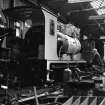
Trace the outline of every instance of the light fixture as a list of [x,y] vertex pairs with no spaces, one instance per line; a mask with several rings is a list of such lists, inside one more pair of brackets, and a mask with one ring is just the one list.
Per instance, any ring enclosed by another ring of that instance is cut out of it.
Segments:
[[1,88],[7,90],[8,88],[8,86],[2,85],[1,84]]
[[0,28],[5,28],[5,25],[1,24],[0,23]]
[[67,0],[69,4],[70,3],[77,3],[86,2],[90,2],[94,0]]

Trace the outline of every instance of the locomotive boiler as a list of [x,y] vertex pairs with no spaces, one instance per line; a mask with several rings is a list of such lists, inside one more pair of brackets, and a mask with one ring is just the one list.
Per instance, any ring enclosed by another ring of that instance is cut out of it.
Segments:
[[69,37],[71,36],[65,35],[62,33],[58,32],[57,34],[58,38],[57,42],[57,46],[58,50],[57,48],[58,52],[58,55],[63,54],[68,54],[70,57],[70,55],[74,55],[80,51],[81,49],[81,44],[79,40],[80,39]]

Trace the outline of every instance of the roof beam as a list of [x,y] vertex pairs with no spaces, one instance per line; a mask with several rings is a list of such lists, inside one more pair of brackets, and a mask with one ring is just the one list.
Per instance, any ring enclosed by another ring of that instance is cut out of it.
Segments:
[[89,16],[89,18],[87,19],[92,20],[100,20],[98,19],[102,20],[100,19],[105,19],[105,15],[97,15],[95,16]]
[[94,0],[67,0],[68,3],[77,3],[86,2],[90,2]]
[[[99,24],[94,23],[92,24],[87,24],[87,26],[94,26]],[[105,25],[105,23],[98,23],[101,25]]]
[[30,3],[31,6],[38,5],[38,0],[22,0],[22,2],[27,3],[29,5]]

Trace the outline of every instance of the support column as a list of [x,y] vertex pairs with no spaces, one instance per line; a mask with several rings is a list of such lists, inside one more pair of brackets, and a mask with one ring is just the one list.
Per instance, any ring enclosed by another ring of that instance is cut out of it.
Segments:
[[105,41],[104,43],[104,63],[105,61]]

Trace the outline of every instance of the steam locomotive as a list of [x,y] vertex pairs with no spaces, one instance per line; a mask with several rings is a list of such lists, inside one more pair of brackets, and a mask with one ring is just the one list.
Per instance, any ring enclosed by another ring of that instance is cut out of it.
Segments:
[[[34,11],[34,18],[32,17],[29,18],[32,19],[32,26],[28,29],[23,38],[16,37],[15,31],[13,29],[9,29],[7,30],[8,34],[7,34],[1,38],[1,63],[3,63],[4,67],[0,66],[2,71],[6,73],[6,75],[9,74],[8,78],[11,78],[12,81],[14,77],[16,77],[20,80],[20,84],[23,85],[34,85],[32,84],[38,85],[41,83],[45,83],[49,78],[48,73],[52,74],[51,78],[55,80],[60,82],[63,81],[63,77],[64,69],[66,69],[68,65],[70,66],[81,63],[85,64],[87,62],[84,60],[82,60],[80,52],[81,48],[81,44],[78,38],[70,36],[60,32],[57,28],[58,20],[57,16],[50,11],[43,7],[37,7],[37,6],[33,8],[31,7],[25,7],[23,8],[27,8],[25,9],[22,8],[24,7],[18,8],[22,11],[22,10],[27,11],[28,9],[32,10],[32,14]],[[15,76],[11,77],[11,75],[12,74]]]

